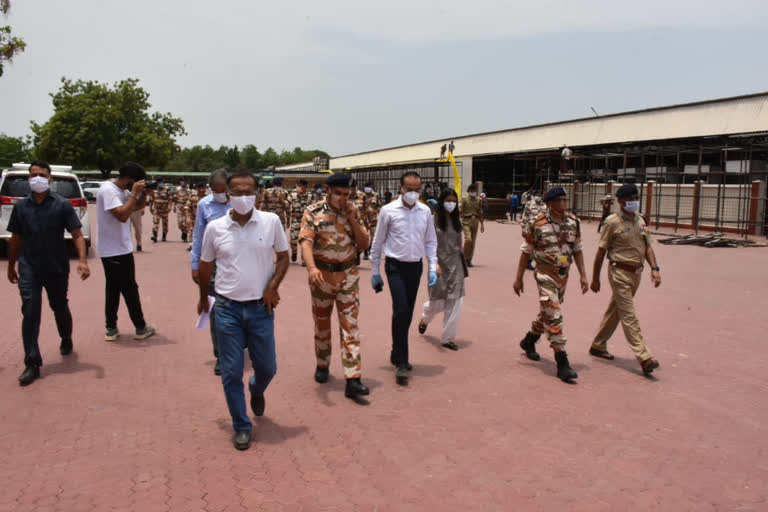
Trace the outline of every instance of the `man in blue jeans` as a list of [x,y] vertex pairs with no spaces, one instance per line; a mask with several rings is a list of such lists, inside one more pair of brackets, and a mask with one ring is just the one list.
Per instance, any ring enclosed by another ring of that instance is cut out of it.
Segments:
[[[257,416],[263,415],[265,408],[264,392],[277,371],[274,334],[274,309],[280,301],[278,288],[288,269],[290,249],[282,222],[276,214],[254,209],[256,197],[256,178],[246,170],[240,170],[228,177],[227,184],[232,209],[225,215],[208,223],[203,239],[198,271],[200,298],[198,304],[198,313],[209,310],[208,293],[214,262],[217,268],[215,283],[216,301],[214,309],[216,335],[223,388],[235,431],[234,445],[237,450],[246,450],[250,447],[252,425],[246,410],[243,382],[243,347],[248,349],[254,373],[249,380],[252,412]],[[276,252],[277,264],[272,263]]]

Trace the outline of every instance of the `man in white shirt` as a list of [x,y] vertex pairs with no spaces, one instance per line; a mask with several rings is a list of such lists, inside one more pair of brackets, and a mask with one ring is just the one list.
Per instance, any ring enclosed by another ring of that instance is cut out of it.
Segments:
[[145,183],[146,171],[141,165],[128,161],[119,170],[119,177],[103,183],[97,195],[97,221],[98,233],[96,247],[103,264],[106,281],[105,315],[106,319],[106,341],[116,341],[120,335],[117,325],[117,314],[121,294],[125,300],[135,331],[134,339],[143,340],[155,334],[156,326],[146,323],[143,314],[136,279],[129,220],[132,214],[146,205]]
[[[250,446],[252,424],[247,414],[242,378],[243,374],[243,347],[248,349],[254,371],[249,383],[252,410],[257,417],[263,415],[265,407],[264,392],[277,371],[274,334],[274,309],[280,301],[278,288],[289,267],[289,244],[280,218],[273,213],[259,211],[254,208],[256,197],[256,178],[246,170],[234,172],[227,180],[231,209],[227,214],[208,223],[203,239],[198,271],[200,297],[198,305],[198,313],[209,310],[208,293],[214,262],[216,266],[214,315],[222,382],[228,407],[233,420],[235,449],[244,450]],[[272,263],[276,252],[277,264]]]
[[422,260],[426,255],[429,266],[429,286],[436,284],[438,278],[437,255],[437,240],[431,210],[425,205],[418,201],[421,189],[421,178],[417,172],[407,172],[400,179],[400,197],[383,207],[380,213],[371,253],[372,275],[371,282],[375,291],[380,292],[384,284],[380,274],[380,264],[382,256],[386,256],[385,269],[393,304],[392,327],[392,348],[390,362],[397,367],[396,378],[399,385],[407,384],[409,370],[408,331],[411,323],[419,285],[423,269]]

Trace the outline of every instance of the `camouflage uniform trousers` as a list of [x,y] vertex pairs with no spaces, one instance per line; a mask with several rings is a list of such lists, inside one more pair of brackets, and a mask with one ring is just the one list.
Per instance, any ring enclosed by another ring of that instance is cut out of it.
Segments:
[[564,300],[564,295],[567,282],[567,274],[563,277],[551,275],[537,270],[534,274],[537,285],[540,309],[539,314],[532,324],[531,331],[536,334],[547,334],[551,347],[563,349],[567,339],[563,332],[563,317],[561,309],[561,305]]
[[360,344],[358,325],[359,303],[359,274],[357,268],[353,267],[342,272],[331,273],[326,271],[321,271],[325,282],[315,285],[310,285],[315,334],[314,338],[317,361],[317,367],[329,368],[331,357],[331,316],[335,302],[339,321],[342,363],[345,379],[361,378],[361,367]]
[[298,218],[292,218],[290,226],[290,245],[292,254],[298,254],[298,240],[301,229],[302,218],[300,217]]
[[187,217],[186,213],[183,208],[176,210],[177,216],[177,224],[178,228],[181,233],[186,233],[188,224]]
[[169,216],[168,212],[161,213],[156,211],[153,215],[153,232],[157,234],[161,221],[163,226],[163,233],[168,233]]

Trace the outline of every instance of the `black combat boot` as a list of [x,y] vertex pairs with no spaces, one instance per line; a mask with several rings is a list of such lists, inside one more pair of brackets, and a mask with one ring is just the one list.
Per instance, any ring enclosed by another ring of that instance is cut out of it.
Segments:
[[536,361],[540,361],[540,356],[537,352],[535,348],[535,344],[541,336],[532,332],[528,332],[525,337],[520,343],[520,347],[524,350],[527,357],[532,360]]
[[291,257],[291,261],[294,262],[298,261],[297,260],[297,252],[293,252]]
[[316,370],[314,376],[316,382],[321,383],[326,383],[329,378],[329,368],[325,367],[316,367]]
[[162,242],[166,242],[167,233],[165,231],[162,236]]
[[187,240],[187,234],[186,232],[182,232],[181,236],[182,242],[186,242]]
[[557,377],[561,379],[562,381],[570,383],[572,378],[573,379],[578,377],[577,373],[571,368],[565,351],[561,351],[559,352],[555,352],[555,357],[557,364]]
[[153,243],[156,243],[157,241],[157,231],[155,230],[153,230],[151,239]]
[[349,379],[346,381],[345,396],[348,398],[354,399],[359,396],[365,396],[369,395],[369,390],[366,386],[362,384],[360,378],[355,378],[353,379]]

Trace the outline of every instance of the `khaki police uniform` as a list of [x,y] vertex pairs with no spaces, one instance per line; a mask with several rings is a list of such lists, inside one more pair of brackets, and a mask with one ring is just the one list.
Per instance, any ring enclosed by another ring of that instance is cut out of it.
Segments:
[[592,344],[593,349],[606,352],[607,342],[621,321],[625,336],[640,363],[653,357],[644,341],[634,306],[634,298],[641,280],[646,251],[652,242],[644,218],[635,212],[630,218],[625,212],[611,214],[607,217],[602,229],[599,247],[606,250],[609,262],[608,277],[613,293],[612,299],[603,317],[598,331]]
[[[359,276],[357,262],[358,251],[349,218],[334,209],[324,200],[305,208],[299,242],[306,240],[311,241],[315,265],[322,273],[324,282],[316,285],[310,284],[314,330],[315,349],[318,368],[329,368],[331,355],[331,316],[335,302],[339,321],[342,363],[346,379],[361,378],[360,340],[358,326],[359,304]],[[358,215],[363,215],[362,211],[358,210]]]
[[467,262],[471,264],[476,244],[477,234],[482,213],[482,201],[478,196],[473,197],[468,195],[461,199],[459,209],[463,230],[464,244],[464,255]]

